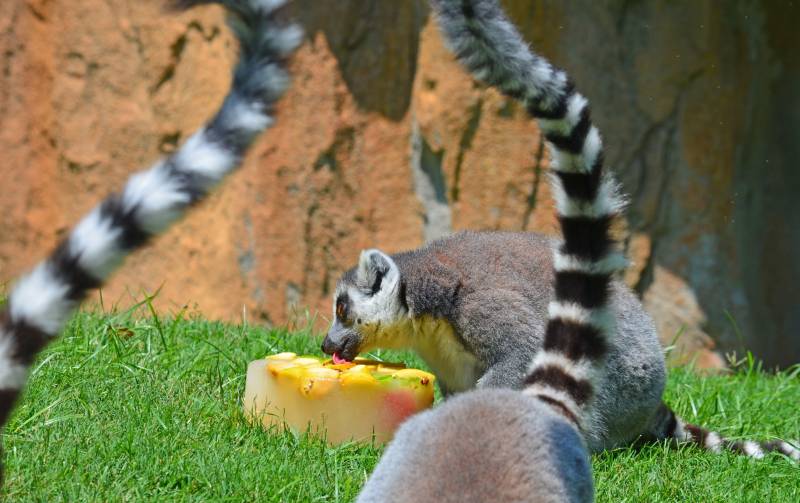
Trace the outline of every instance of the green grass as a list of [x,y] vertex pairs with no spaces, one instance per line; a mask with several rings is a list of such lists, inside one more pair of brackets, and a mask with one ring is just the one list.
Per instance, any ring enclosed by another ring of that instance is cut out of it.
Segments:
[[[6,481],[4,489],[9,501],[116,501],[120,500],[199,501],[352,501],[380,455],[379,447],[352,445],[330,448],[316,438],[250,426],[239,411],[246,363],[271,352],[289,350],[301,353],[318,353],[319,341],[307,332],[267,331],[260,328],[227,325],[200,320],[134,319],[127,315],[81,314],[74,319],[62,339],[51,346],[35,364],[28,389],[4,434]],[[599,501],[800,501],[800,468],[777,455],[759,462],[734,455],[715,456],[692,449],[652,445],[639,450],[621,449],[593,457]],[[800,379],[797,372],[767,376],[750,364],[733,376],[700,378],[685,370],[672,371],[666,399],[687,419],[714,426],[730,436],[800,437]],[[381,352],[378,356],[423,365],[410,353]]]

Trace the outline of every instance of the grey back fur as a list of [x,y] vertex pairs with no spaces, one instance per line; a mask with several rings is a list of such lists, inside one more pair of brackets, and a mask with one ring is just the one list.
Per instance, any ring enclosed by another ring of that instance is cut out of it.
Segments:
[[395,502],[400,503],[415,503],[526,502],[530,503],[585,502],[593,500],[593,486],[589,460],[580,435],[572,424],[547,406],[518,392],[506,390],[479,390],[453,397],[435,409],[416,415],[402,425],[358,498],[359,503]]

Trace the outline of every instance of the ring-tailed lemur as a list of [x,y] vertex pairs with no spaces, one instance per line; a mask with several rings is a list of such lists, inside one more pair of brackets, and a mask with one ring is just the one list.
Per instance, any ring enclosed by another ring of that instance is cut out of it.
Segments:
[[274,105],[288,85],[287,58],[302,40],[302,32],[299,27],[279,21],[276,14],[286,0],[178,0],[171,3],[176,9],[184,9],[203,4],[219,3],[226,7],[228,22],[240,45],[239,59],[234,71],[231,88],[218,113],[171,156],[158,162],[149,169],[132,175],[120,194],[112,194],[91,211],[49,257],[16,283],[0,316],[0,426],[4,425],[25,382],[32,360],[60,331],[64,324],[89,291],[100,286],[126,255],[147,243],[151,237],[163,231],[201,199],[228,174],[238,166],[247,149],[259,133],[271,125]]
[[[444,37],[460,61],[476,78],[523,102],[542,130],[552,156],[552,183],[565,244],[552,253],[553,241],[539,234],[463,232],[431,243],[423,248],[390,256],[375,249],[362,252],[358,265],[341,276],[334,297],[334,320],[321,349],[346,359],[375,347],[413,347],[437,374],[445,394],[477,387],[523,387],[526,366],[542,348],[549,316],[582,321],[586,311],[609,296],[608,322],[614,322],[617,333],[610,343],[603,376],[596,386],[597,399],[588,413],[586,439],[590,449],[596,451],[630,443],[638,438],[688,440],[716,453],[726,449],[761,458],[765,451],[777,451],[800,460],[800,450],[785,442],[729,441],[716,433],[681,421],[661,400],[665,382],[665,363],[654,325],[635,295],[620,282],[613,279],[609,293],[606,288],[607,274],[619,265],[617,254],[595,263],[611,245],[606,231],[615,208],[612,197],[613,185],[602,178],[602,140],[591,120],[587,100],[575,90],[567,75],[531,51],[495,0],[431,0]],[[590,351],[592,346],[573,347],[569,335],[561,341],[566,351]],[[580,274],[591,273],[594,283],[577,282]],[[551,379],[561,379],[557,366],[552,366]],[[554,296],[570,300],[549,304]]]

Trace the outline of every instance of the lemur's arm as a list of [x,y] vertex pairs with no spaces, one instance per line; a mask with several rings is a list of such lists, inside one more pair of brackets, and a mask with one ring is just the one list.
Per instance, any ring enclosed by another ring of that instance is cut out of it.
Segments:
[[180,0],[173,3],[174,7],[183,9],[202,4],[219,3],[227,9],[228,23],[240,44],[239,59],[234,71],[232,86],[221,107],[214,117],[171,156],[159,161],[149,169],[132,175],[120,193],[111,195],[86,215],[52,254],[16,283],[0,316],[0,426],[4,425],[27,378],[29,367],[38,353],[55,337],[90,290],[99,287],[128,254],[147,243],[151,237],[164,231],[193,205],[205,197],[225,176],[238,167],[246,151],[255,138],[271,124],[275,104],[286,88],[289,80],[286,68],[287,58],[301,41],[302,33],[298,27],[277,20],[277,11],[286,0]]

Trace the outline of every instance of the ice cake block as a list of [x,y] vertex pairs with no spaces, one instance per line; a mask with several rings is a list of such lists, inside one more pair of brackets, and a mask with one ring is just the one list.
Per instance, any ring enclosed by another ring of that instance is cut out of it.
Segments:
[[244,397],[244,413],[252,420],[262,422],[264,426],[287,424],[295,430],[304,431],[310,427],[311,431],[326,435],[328,442],[335,444],[350,440],[369,441],[385,442],[389,440],[400,423],[411,415],[432,406],[434,396],[434,375],[399,364],[380,362],[357,358],[351,362],[339,363],[314,357],[298,356],[293,353],[280,353],[250,363],[247,372]]

